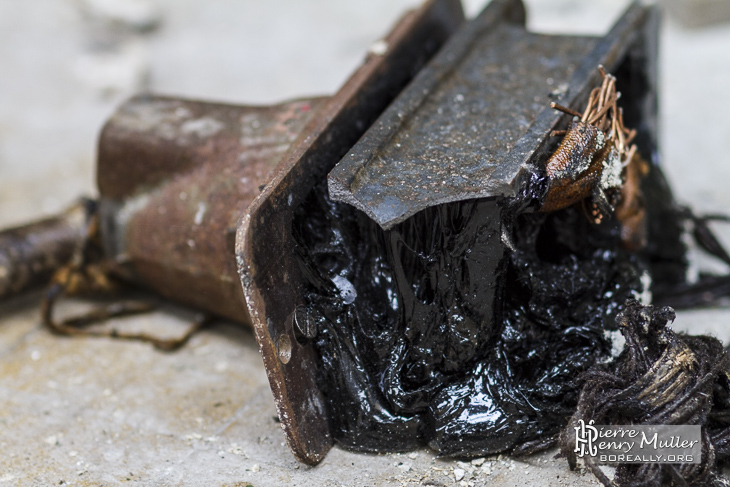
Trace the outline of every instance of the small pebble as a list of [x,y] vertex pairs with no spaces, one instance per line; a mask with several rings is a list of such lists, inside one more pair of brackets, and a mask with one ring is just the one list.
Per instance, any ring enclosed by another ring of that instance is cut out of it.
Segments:
[[387,52],[388,48],[388,46],[387,42],[383,40],[378,40],[380,41],[376,41],[373,45],[372,44],[369,50],[370,53],[376,55],[383,55]]

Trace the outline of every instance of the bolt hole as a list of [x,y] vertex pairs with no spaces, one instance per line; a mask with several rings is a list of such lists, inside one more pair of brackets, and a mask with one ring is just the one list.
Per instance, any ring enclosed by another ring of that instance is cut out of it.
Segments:
[[283,364],[287,364],[290,361],[292,353],[292,343],[288,335],[283,334],[279,337],[277,345],[279,359]]
[[293,316],[293,323],[294,337],[298,343],[303,345],[307,343],[307,341],[316,337],[317,333],[317,324],[314,316],[307,306],[300,305],[296,307]]

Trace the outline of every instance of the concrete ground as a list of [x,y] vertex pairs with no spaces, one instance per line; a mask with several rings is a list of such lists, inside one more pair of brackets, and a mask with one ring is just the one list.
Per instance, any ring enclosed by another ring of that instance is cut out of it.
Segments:
[[[572,471],[552,452],[519,461],[500,456],[467,463],[437,460],[428,450],[398,455],[362,455],[334,448],[321,465],[313,469],[297,463],[284,444],[258,350],[250,331],[222,322],[196,336],[178,353],[161,353],[144,344],[98,339],[55,337],[40,325],[37,293],[0,304],[0,486],[92,485],[235,486],[320,485],[324,486],[509,485],[541,486],[596,485],[591,475]],[[313,1],[220,0],[207,4],[190,0],[0,0],[0,228],[58,211],[80,194],[94,195],[94,144],[103,122],[123,99],[139,91],[242,103],[267,103],[298,96],[334,92],[375,41],[413,0]],[[665,167],[678,198],[701,211],[727,211],[730,206],[730,153],[724,146],[730,139],[727,115],[730,108],[730,25],[687,31],[668,18],[662,36],[662,146]],[[530,0],[530,26],[541,31],[600,33],[609,27],[624,5],[616,1]],[[723,308],[679,313],[675,327],[700,333],[711,332],[730,342],[730,311]],[[168,334],[178,333],[193,316],[186,310],[165,305],[160,311],[119,324],[130,329],[152,328]],[[471,16],[481,9],[481,0],[470,0],[465,7]],[[89,304],[78,300],[64,307],[73,313]],[[729,243],[730,232],[718,229]]]

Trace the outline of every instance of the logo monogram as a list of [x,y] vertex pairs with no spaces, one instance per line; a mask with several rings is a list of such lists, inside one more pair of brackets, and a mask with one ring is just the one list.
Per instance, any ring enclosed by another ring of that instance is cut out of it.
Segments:
[[595,420],[590,420],[587,426],[583,419],[579,419],[579,426],[574,427],[576,434],[576,443],[574,451],[581,458],[587,453],[591,456],[597,456],[597,446],[593,443],[598,440],[598,432],[597,428],[593,426]]

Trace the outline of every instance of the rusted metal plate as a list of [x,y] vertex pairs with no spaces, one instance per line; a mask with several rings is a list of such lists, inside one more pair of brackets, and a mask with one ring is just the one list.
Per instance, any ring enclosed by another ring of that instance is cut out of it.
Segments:
[[249,322],[234,258],[234,241],[237,222],[273,175],[273,171],[291,144],[324,103],[324,98],[302,100],[266,107],[235,106],[152,96],[138,96],[125,103],[106,124],[99,142],[98,179],[102,233],[106,255],[116,262],[115,273],[169,298],[241,322]]
[[253,204],[241,221],[236,240],[236,251],[241,279],[257,338],[288,444],[298,459],[309,464],[317,464],[333,444],[328,414],[322,395],[315,382],[317,363],[314,350],[306,339],[306,326],[299,315],[299,326],[305,333],[294,335],[296,309],[303,303],[301,274],[295,257],[296,249],[291,233],[294,210],[359,138],[391,101],[464,20],[459,0],[432,0],[419,9],[406,15],[380,45],[386,52],[372,53],[338,92],[331,98],[294,143],[278,169],[275,177]]
[[[319,462],[331,446],[327,414],[314,380],[315,366],[311,350],[299,344],[292,332],[292,317],[299,294],[290,232],[292,207],[326,174],[464,19],[458,0],[434,0],[407,14],[334,97],[300,100],[269,107],[235,106],[152,96],[137,97],[124,104],[105,126],[99,142],[98,177],[102,237],[106,254],[115,262],[115,274],[167,297],[247,324],[250,309],[258,340],[287,439],[298,459],[311,464]],[[235,233],[240,220],[237,263],[234,257]],[[243,280],[248,309],[241,288]]]
[[347,202],[364,212],[386,229],[431,206],[469,199],[502,196],[516,196],[539,173],[533,159],[544,154],[554,141],[548,136],[562,115],[549,107],[551,100],[577,108],[584,105],[588,94],[598,81],[597,65],[602,64],[610,71],[616,69],[629,47],[633,45],[649,16],[649,10],[636,4],[629,8],[609,34],[603,38],[539,35],[525,31],[522,3],[515,0],[498,0],[491,3],[480,16],[454,36],[434,60],[423,70],[329,175],[329,191],[334,200]]

